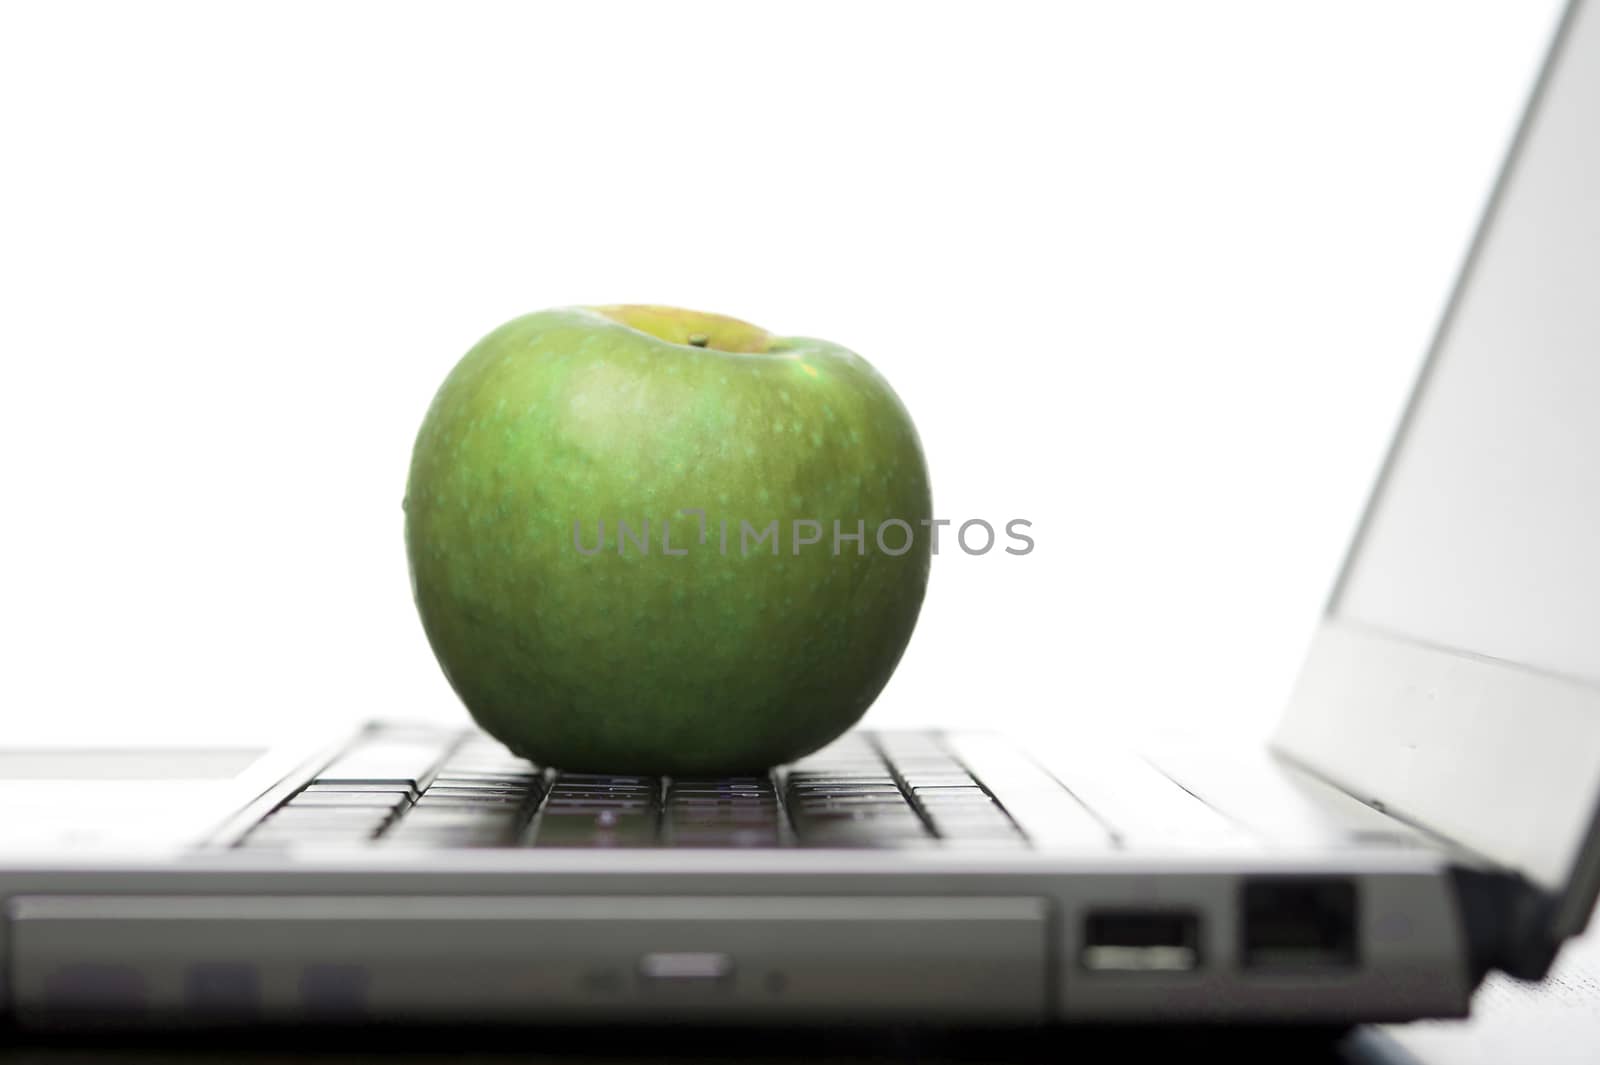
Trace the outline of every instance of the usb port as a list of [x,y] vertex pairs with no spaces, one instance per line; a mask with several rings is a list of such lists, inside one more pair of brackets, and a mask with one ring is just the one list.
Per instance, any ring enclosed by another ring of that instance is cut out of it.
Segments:
[[1199,965],[1199,919],[1194,913],[1181,911],[1105,910],[1090,912],[1085,920],[1081,964],[1087,970],[1105,972],[1182,972],[1195,970]]
[[1358,958],[1357,891],[1353,882],[1342,878],[1288,877],[1246,881],[1241,898],[1242,964],[1251,968],[1292,969],[1338,968],[1356,965]]

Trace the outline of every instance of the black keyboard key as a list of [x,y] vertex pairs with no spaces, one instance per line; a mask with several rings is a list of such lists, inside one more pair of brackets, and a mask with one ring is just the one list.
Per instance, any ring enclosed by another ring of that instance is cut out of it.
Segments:
[[781,774],[784,781],[804,779],[864,777],[884,778],[892,776],[888,766],[880,760],[875,762],[846,763],[825,765],[794,765]]
[[479,803],[459,803],[446,801],[418,805],[403,813],[377,840],[380,845],[431,847],[475,847],[511,844],[526,820],[527,809],[513,805],[487,805]]
[[784,790],[784,801],[793,802],[802,798],[841,795],[863,795],[898,796],[902,795],[900,788],[892,783],[887,784],[822,786],[814,787],[792,787]]
[[850,825],[840,824],[817,828],[800,834],[800,845],[807,847],[836,848],[886,848],[935,847],[939,841],[923,829],[894,826]]
[[322,807],[316,806],[298,807],[291,804],[280,807],[268,815],[264,821],[281,824],[343,824],[382,821],[388,819],[387,807]]
[[1011,825],[1011,817],[993,803],[922,803],[922,812],[931,819],[952,824],[966,820],[1002,820],[1006,824]]
[[319,793],[393,795],[411,798],[415,796],[417,790],[409,785],[382,783],[336,783],[328,784],[313,782],[305,787],[299,794],[315,794]]
[[668,810],[673,816],[688,819],[709,819],[718,817],[761,818],[778,818],[780,809],[776,802],[766,803],[712,803],[670,804]]
[[542,787],[542,777],[536,774],[497,773],[491,772],[463,772],[442,770],[432,781],[435,786],[497,787],[528,788]]
[[576,798],[602,798],[607,795],[634,795],[652,798],[659,794],[659,788],[636,784],[594,784],[594,782],[576,782],[576,780],[564,780],[558,777],[554,784],[550,785],[550,795],[570,795]]
[[377,843],[382,846],[413,846],[433,848],[497,846],[510,845],[521,825],[511,819],[464,821],[456,823],[403,821],[379,837]]
[[282,809],[268,816],[253,829],[245,839],[254,846],[270,843],[320,845],[364,842],[374,836],[390,821],[388,811],[359,811],[362,816],[333,818],[297,816],[301,814],[352,813],[321,808],[302,811]]
[[926,799],[918,796],[918,806],[930,814],[949,813],[957,815],[973,811],[1000,810],[989,798],[959,797]]
[[993,804],[992,796],[979,787],[938,786],[912,789],[912,794],[919,803],[972,803]]
[[886,814],[902,814],[906,816],[916,816],[916,809],[902,796],[894,794],[847,794],[843,795],[822,795],[790,799],[787,806],[793,816],[810,815],[829,810],[876,812]]
[[402,828],[413,830],[454,828],[464,826],[485,826],[502,827],[521,824],[525,819],[525,812],[509,807],[444,804],[440,805],[414,807],[397,820],[389,831],[397,831]]
[[656,804],[653,799],[615,797],[617,798],[573,798],[552,793],[545,803],[543,809],[550,811],[564,810],[569,811],[600,811],[607,810],[653,812]]
[[389,792],[308,792],[304,791],[292,797],[284,808],[297,810],[312,808],[366,809],[392,811],[409,802],[409,798],[404,794]]
[[850,807],[790,808],[791,819],[797,829],[813,830],[821,826],[832,824],[855,824],[902,825],[925,830],[925,822],[915,811],[908,808],[848,806]]
[[1009,821],[1010,819],[1003,809],[991,800],[963,799],[956,800],[938,800],[922,803],[922,807],[930,816],[952,818],[993,817]]
[[511,835],[502,831],[467,829],[458,829],[425,833],[417,832],[394,833],[375,840],[376,845],[385,849],[405,850],[409,849],[430,850],[503,847],[511,845],[514,841]]
[[775,824],[770,826],[723,826],[675,825],[668,828],[663,840],[668,846],[691,848],[717,848],[776,847],[782,844],[781,830]]
[[414,806],[416,811],[444,808],[502,808],[508,810],[517,810],[531,805],[528,796],[516,794],[461,794],[447,793],[435,794],[431,789],[419,798]]
[[900,789],[892,784],[836,784],[825,787],[789,788],[789,801],[825,795],[903,795]]
[[847,797],[820,799],[791,803],[788,807],[793,817],[812,816],[835,812],[860,812],[868,815],[887,816],[893,815],[916,816],[916,811],[902,800],[894,797]]
[[454,780],[437,780],[421,795],[512,795],[525,796],[538,795],[540,789],[514,784],[460,784]]
[[914,811],[908,808],[855,806],[847,807],[790,809],[791,819],[798,830],[812,830],[827,824],[868,823],[883,825],[897,824],[921,828],[926,827],[923,819]]
[[364,838],[375,834],[383,828],[387,820],[377,820],[334,822],[292,822],[286,819],[270,817],[260,823],[252,830],[251,835],[264,836],[326,839],[331,838]]
[[510,845],[514,840],[512,834],[506,831],[485,826],[430,830],[410,830],[386,834],[375,841],[376,845],[388,849],[440,849],[501,847]]
[[615,789],[656,792],[660,790],[660,782],[651,778],[569,774],[563,772],[554,778],[555,785],[579,789]]
[[733,785],[721,788],[708,786],[684,787],[675,786],[668,789],[667,795],[669,799],[679,797],[719,797],[750,798],[774,795],[773,790],[769,787],[760,787],[756,785]]
[[677,825],[779,824],[782,818],[777,807],[732,808],[728,807],[672,807],[667,812],[669,823]]
[[852,769],[830,769],[791,770],[785,777],[785,782],[791,784],[809,781],[836,781],[865,780],[894,782],[894,777],[887,767],[880,765],[873,767],[863,767]]
[[905,799],[900,789],[892,785],[875,785],[868,787],[826,787],[789,789],[785,794],[786,801],[795,802],[807,799],[850,796],[885,797]]
[[628,787],[654,790],[658,788],[658,781],[651,777],[627,775],[570,773],[563,772],[558,778],[560,782],[586,786]]
[[544,811],[537,820],[529,844],[536,847],[643,847],[656,845],[657,817],[654,811],[621,811],[612,809],[576,812]]

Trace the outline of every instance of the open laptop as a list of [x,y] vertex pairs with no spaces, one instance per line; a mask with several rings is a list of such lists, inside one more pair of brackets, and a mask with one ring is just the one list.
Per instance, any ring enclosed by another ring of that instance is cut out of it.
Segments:
[[398,1020],[858,1022],[1012,1024],[1236,1019],[1348,1023],[1461,1014],[1487,972],[1542,977],[1562,941],[1583,929],[1600,887],[1600,176],[1600,14],[1575,5],[1566,13],[1371,503],[1270,750],[1140,757],[970,733],[854,733],[802,761],[757,778],[673,779],[569,773],[524,762],[474,731],[389,723],[264,749],[0,750],[0,1008],[15,1024]]

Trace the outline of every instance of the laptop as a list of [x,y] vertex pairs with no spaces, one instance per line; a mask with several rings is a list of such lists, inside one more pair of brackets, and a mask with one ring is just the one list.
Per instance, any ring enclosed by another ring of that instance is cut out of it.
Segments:
[[1487,973],[1541,979],[1563,941],[1583,930],[1600,889],[1600,235],[1600,14],[1576,4],[1567,10],[1289,704],[1268,747],[1139,755],[967,731],[857,732],[768,775],[673,779],[564,771],[523,761],[472,729],[389,722],[255,747],[0,750],[0,1012],[18,1026],[293,1022],[834,1023],[1032,1026],[1116,1022],[1268,1021],[1337,1024],[1462,1015]]

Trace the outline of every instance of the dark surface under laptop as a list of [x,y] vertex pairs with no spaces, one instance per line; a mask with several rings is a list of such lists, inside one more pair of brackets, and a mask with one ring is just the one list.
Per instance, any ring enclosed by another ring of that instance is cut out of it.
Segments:
[[1078,1029],[1042,1034],[985,1030],[841,1029],[709,1029],[681,1026],[651,1029],[421,1029],[405,1031],[300,1028],[292,1032],[262,1031],[245,1041],[200,1035],[138,1039],[123,1035],[98,1039],[80,1035],[65,1041],[0,1044],[0,1065],[156,1065],[160,1063],[239,1062],[251,1065],[376,1065],[393,1062],[420,1065],[622,1065],[626,1063],[748,1063],[752,1065],[865,1065],[918,1062],[928,1065],[1033,1065],[1070,1060],[1088,1065],[1201,1060],[1255,1065],[1429,1065],[1377,1030],[1260,1028]]
[[525,1065],[645,1062],[852,1063],[949,1063],[953,1065],[1031,1065],[1068,1060],[1089,1063],[1208,1061],[1296,1065],[1486,1065],[1503,1061],[1562,1065],[1584,1062],[1600,1038],[1600,942],[1590,938],[1571,947],[1544,987],[1495,976],[1479,995],[1470,1020],[1383,1027],[1085,1027],[1049,1032],[864,1028],[641,1028],[626,1026],[524,1030],[504,1027],[386,1029],[309,1027],[259,1030],[246,1039],[191,1032],[138,1036],[130,1032],[37,1035],[0,1030],[0,1064],[9,1065],[152,1065],[159,1063],[239,1062],[251,1065],[373,1065],[396,1062],[418,1065]]

